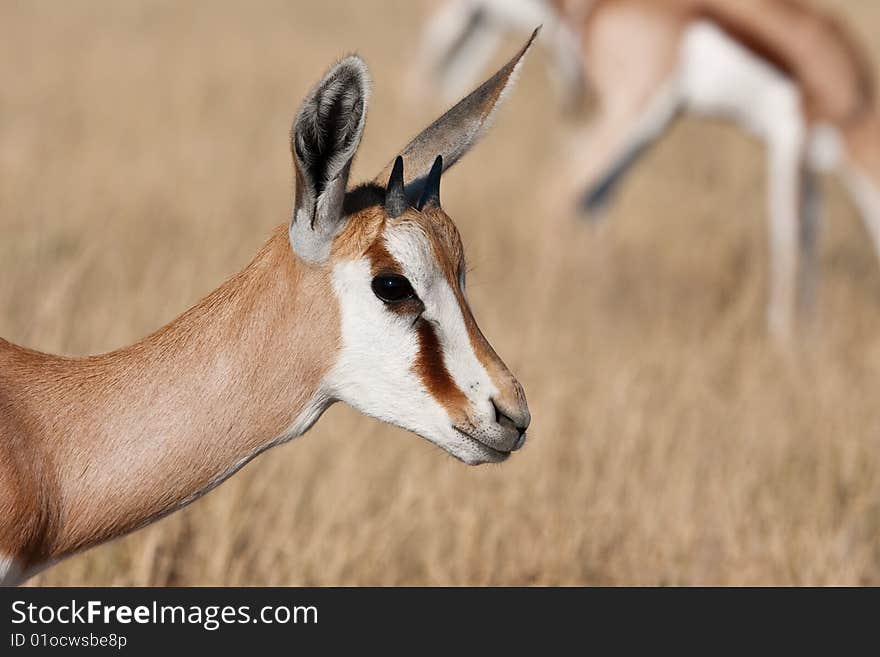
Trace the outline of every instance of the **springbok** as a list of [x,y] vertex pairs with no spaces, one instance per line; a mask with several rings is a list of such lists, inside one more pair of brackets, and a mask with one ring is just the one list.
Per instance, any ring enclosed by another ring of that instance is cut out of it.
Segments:
[[[815,293],[820,212],[817,173],[838,172],[860,212],[876,251],[880,256],[880,116],[875,99],[873,71],[856,40],[837,20],[800,0],[452,0],[443,4],[428,22],[422,55],[424,65],[434,70],[446,91],[462,84],[468,77],[462,61],[489,57],[501,32],[519,28],[527,21],[544,20],[546,45],[551,46],[558,79],[566,82],[567,98],[579,98],[588,84],[598,100],[597,118],[568,137],[574,162],[567,167],[566,193],[576,198],[579,211],[589,213],[604,209],[617,183],[682,111],[731,119],[766,145],[768,156],[768,201],[771,287],[768,302],[768,321],[773,334],[789,336],[798,303],[810,304]],[[581,76],[572,73],[571,61],[575,61]]]
[[349,171],[364,129],[369,93],[368,69],[360,58],[352,55],[335,64],[309,93],[296,116],[290,137],[297,189],[291,222],[279,227],[250,265],[177,319],[133,346],[100,356],[68,358],[36,352],[0,340],[0,582],[10,585],[69,555],[143,527],[204,495],[262,452],[306,432],[332,402],[343,401],[368,415],[417,433],[468,465],[503,461],[523,446],[530,416],[523,389],[480,332],[466,299],[464,254],[458,231],[439,203],[440,174],[459,160],[484,134],[534,38],[528,43],[497,73],[418,135],[372,182],[349,189]]

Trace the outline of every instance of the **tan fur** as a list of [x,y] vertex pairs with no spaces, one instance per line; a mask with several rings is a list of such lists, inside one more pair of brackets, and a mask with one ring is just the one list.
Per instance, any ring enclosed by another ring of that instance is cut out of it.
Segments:
[[[605,77],[590,56],[595,41],[604,40],[600,32],[617,22],[640,20],[645,30],[639,30],[640,38],[626,40],[632,49],[645,51],[652,57],[642,62],[672,62],[677,55],[678,39],[685,26],[699,18],[707,18],[715,22],[746,46],[796,80],[804,94],[806,114],[810,120],[845,124],[870,110],[874,101],[873,75],[866,57],[859,45],[837,19],[801,0],[596,0],[592,3],[564,2],[560,0],[553,4],[572,21],[583,42],[588,78]],[[667,73],[669,68],[652,63],[651,67],[661,73]]]
[[24,566],[55,559],[133,530],[198,495],[235,465],[255,455],[294,422],[332,362],[340,324],[327,269],[305,267],[292,256],[285,226],[280,228],[250,265],[178,319],[133,346],[101,356],[73,359],[38,353],[0,341],[0,492],[0,553],[17,555]]
[[[464,260],[459,232],[440,208],[420,213],[412,211],[390,221],[380,205],[372,204],[355,212],[334,242],[330,260],[324,265],[306,265],[291,253],[286,226],[279,227],[251,264],[179,318],[131,347],[88,358],[65,358],[29,350],[0,340],[0,553],[15,556],[23,569],[55,560],[132,531],[200,496],[284,435],[317,392],[322,378],[333,364],[340,337],[337,302],[331,288],[330,273],[336,262],[367,256],[379,267],[401,270],[380,244],[387,223],[416,222],[432,245],[439,266],[459,301],[475,352],[502,392],[498,407],[515,410],[525,405],[522,389],[479,331],[458,283]],[[457,421],[468,415],[468,400],[446,371],[441,348],[427,321],[419,329],[421,348],[414,366],[428,389]],[[353,200],[375,201],[369,189],[352,193]]]
[[844,137],[846,141],[850,163],[858,170],[862,171],[872,180],[874,184],[880,187],[880,114],[876,108],[872,111],[847,125],[844,130]]
[[800,0],[701,0],[695,2],[698,14],[704,14],[735,34],[750,35],[742,41],[760,54],[765,53],[798,83],[804,96],[805,110],[808,120],[829,122],[842,125],[860,117],[872,107],[874,100],[873,72],[861,47],[835,17],[820,11]]
[[[584,57],[584,75],[602,101],[600,116],[591,128],[590,152],[584,155],[576,184],[597,179],[619,152],[622,138],[674,69],[683,30],[694,21],[702,18],[711,20],[739,42],[796,82],[802,94],[804,117],[808,125],[829,124],[839,129],[846,145],[846,164],[880,187],[880,111],[877,106],[874,72],[862,47],[838,19],[803,0],[554,0],[553,4],[579,36]],[[627,42],[625,51],[618,45]]]
[[[366,65],[354,56],[337,63],[310,93],[294,123],[292,146],[298,192],[291,225],[279,227],[251,264],[179,318],[131,347],[98,356],[72,359],[45,354],[0,341],[0,556],[24,572],[132,531],[188,503],[212,489],[261,452],[308,429],[336,394],[325,379],[342,354],[341,315],[332,279],[337,264],[370,256],[375,267],[401,268],[383,248],[382,233],[392,221],[415,221],[434,246],[433,254],[456,293],[472,334],[478,333],[457,281],[464,257],[458,232],[446,214],[410,212],[391,221],[384,209],[385,189],[375,184],[347,190],[349,166],[360,142],[368,92]],[[465,153],[483,131],[534,36],[506,66],[413,141],[429,151],[410,149],[414,163],[436,158],[438,143],[451,147],[449,166]],[[451,378],[433,328],[424,319],[418,333],[422,348],[412,366],[455,422],[470,412],[470,402]],[[494,380],[498,389],[521,388],[487,344],[481,344],[478,355],[506,377]],[[517,418],[520,439],[529,421],[524,396],[508,418]],[[336,151],[322,143],[324,129],[336,130]],[[335,125],[335,110],[345,113],[346,125]],[[336,108],[324,117],[322,102]],[[523,445],[519,439],[507,452]]]

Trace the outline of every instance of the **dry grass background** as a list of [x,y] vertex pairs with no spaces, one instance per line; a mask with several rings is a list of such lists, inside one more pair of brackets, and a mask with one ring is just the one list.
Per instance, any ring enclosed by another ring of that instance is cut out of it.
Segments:
[[[36,578],[35,584],[247,585],[469,584],[880,584],[880,270],[852,207],[830,182],[819,325],[786,357],[765,338],[763,316],[766,282],[763,164],[759,147],[722,124],[688,121],[678,125],[634,174],[603,227],[573,226],[556,254],[563,276],[543,281],[534,244],[544,238],[558,144],[563,137],[539,56],[532,59],[492,133],[444,182],[444,202],[463,233],[471,264],[470,296],[482,328],[525,386],[535,420],[527,448],[502,467],[466,468],[415,437],[334,406],[307,436],[263,456],[202,501],[144,531],[76,557]],[[355,175],[366,179],[440,108],[416,112],[400,99],[405,70],[416,43],[421,7],[411,2],[174,2],[2,1],[0,13],[0,335],[25,345],[66,354],[95,353],[130,343],[177,315],[250,259],[275,225],[286,221],[292,193],[286,133],[301,96],[333,58],[356,48],[370,63],[375,80],[372,109]],[[839,10],[880,60],[880,5],[874,0],[823,0]]]

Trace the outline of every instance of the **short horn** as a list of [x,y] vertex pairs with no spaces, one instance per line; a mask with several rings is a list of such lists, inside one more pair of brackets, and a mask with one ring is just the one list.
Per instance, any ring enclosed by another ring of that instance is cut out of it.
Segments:
[[443,169],[443,160],[442,155],[438,155],[426,179],[423,193],[417,207],[420,212],[425,207],[429,205],[440,207],[440,182]]
[[385,202],[385,210],[387,215],[392,218],[400,216],[406,209],[408,205],[405,192],[404,185],[403,158],[399,155],[395,161],[393,167],[386,189]]

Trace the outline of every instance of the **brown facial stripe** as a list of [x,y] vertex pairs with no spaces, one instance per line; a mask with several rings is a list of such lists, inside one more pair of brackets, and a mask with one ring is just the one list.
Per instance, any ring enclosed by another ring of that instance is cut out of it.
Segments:
[[433,208],[422,213],[422,219],[427,226],[425,231],[430,240],[434,254],[449,285],[453,291],[459,304],[472,347],[476,356],[486,369],[492,379],[497,381],[509,374],[506,367],[494,351],[478,327],[459,284],[459,273],[464,265],[463,249],[459,233],[451,219],[439,208]]
[[419,348],[414,368],[431,395],[452,414],[461,412],[468,402],[466,397],[454,381],[445,364],[441,345],[432,324],[421,317],[417,322],[417,329],[419,344]]
[[[419,377],[431,395],[452,414],[459,414],[467,402],[466,397],[454,381],[445,364],[442,347],[433,325],[429,321],[419,317],[424,308],[421,300],[415,300],[385,305],[389,310],[400,315],[415,317],[419,346],[413,369]],[[370,262],[372,276],[387,273],[403,275],[403,269],[389,252],[380,236],[369,247],[364,254]]]
[[459,234],[454,224],[441,208],[435,207],[424,211],[413,221],[418,221],[430,241],[437,262],[455,296],[461,311],[470,343],[476,357],[483,366],[498,390],[495,400],[503,407],[512,410],[526,407],[525,394],[521,386],[512,375],[481,332],[471,311],[459,282],[459,273],[464,265],[463,250]]

